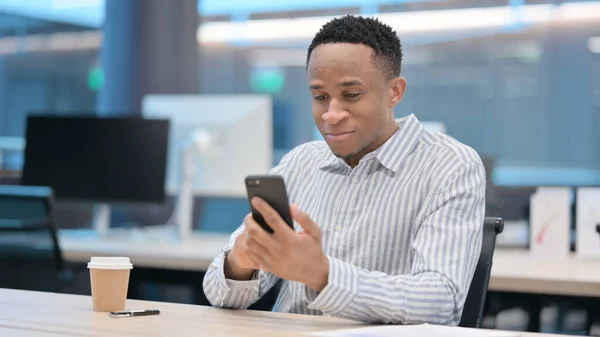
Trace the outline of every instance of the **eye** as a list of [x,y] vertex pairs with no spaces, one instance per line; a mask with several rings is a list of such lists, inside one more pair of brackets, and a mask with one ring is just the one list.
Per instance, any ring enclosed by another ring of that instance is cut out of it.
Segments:
[[360,96],[360,93],[347,93],[349,94],[345,94],[345,97],[350,98],[356,98]]
[[316,100],[321,101],[327,99],[327,96],[325,95],[321,95],[317,96],[312,97]]

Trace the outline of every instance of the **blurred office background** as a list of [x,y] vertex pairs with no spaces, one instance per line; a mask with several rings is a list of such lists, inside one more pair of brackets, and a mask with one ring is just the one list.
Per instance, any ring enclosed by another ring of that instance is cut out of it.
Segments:
[[[600,152],[595,148],[600,142],[600,17],[600,1],[527,1],[523,0],[481,1],[360,0],[346,1],[261,1],[203,0],[197,5],[198,53],[196,73],[198,93],[270,93],[274,100],[274,147],[280,154],[314,137],[304,66],[307,46],[315,27],[326,20],[318,17],[348,14],[377,14],[398,31],[404,47],[403,75],[409,81],[406,96],[397,109],[398,117],[414,112],[422,121],[438,121],[444,123],[447,133],[475,148],[481,155],[493,158],[496,166],[494,182],[499,185],[529,185],[552,184],[583,185],[600,184]],[[25,115],[32,110],[96,112],[104,85],[105,72],[101,60],[101,50],[119,47],[103,45],[102,31],[107,3],[101,0],[1,0],[0,8],[0,136],[23,136]],[[115,1],[111,22],[123,29],[135,30],[120,21],[136,19],[136,15],[148,14],[135,29],[153,30],[152,35],[132,31],[129,36],[156,37],[160,42],[177,40],[176,32],[167,25],[173,18],[160,18],[167,7],[174,7],[168,15],[183,18],[189,6],[158,2],[145,11],[127,7],[135,5]],[[22,161],[18,154],[5,154],[2,168],[18,170]],[[169,44],[153,46],[145,47],[168,51]],[[165,31],[169,38],[160,37],[159,31]],[[270,29],[275,22],[281,29]],[[142,64],[145,55],[139,55]]]
[[[412,114],[476,149],[483,158],[489,173],[487,215],[503,216],[508,222],[503,243],[509,246],[526,246],[529,197],[537,185],[600,186],[600,1],[530,0],[229,0],[0,0],[0,184],[18,184],[23,162],[24,133],[27,114],[38,111],[93,115],[140,114],[142,96],[155,93],[240,94],[268,94],[273,100],[273,166],[288,151],[301,143],[320,138],[313,124],[305,71],[306,49],[318,27],[332,17],[348,14],[376,15],[396,29],[403,44],[404,57],[402,73],[409,83],[405,97],[396,109],[397,118]],[[196,228],[230,233],[249,210],[244,198],[197,198],[194,219]],[[172,201],[162,204],[113,207],[113,222],[121,224],[132,222],[148,225],[164,223],[172,210]],[[59,228],[79,228],[89,221],[91,207],[59,201],[56,214]]]

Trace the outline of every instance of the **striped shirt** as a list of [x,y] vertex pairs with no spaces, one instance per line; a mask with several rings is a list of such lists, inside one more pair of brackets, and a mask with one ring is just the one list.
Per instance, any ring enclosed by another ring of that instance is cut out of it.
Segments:
[[[404,324],[428,322],[434,324],[458,325],[481,247],[485,197],[485,171],[480,158],[473,149],[446,135],[426,131],[414,114],[399,120],[399,130],[378,149],[364,156],[353,170],[343,160],[334,156],[325,142],[319,141],[303,144],[287,154],[271,173],[283,176],[290,200],[306,212],[322,229],[324,250],[330,264],[328,285],[319,293],[298,282],[283,280],[273,311],[334,316],[367,322]],[[224,277],[224,260],[236,237],[243,229],[243,225],[232,234],[230,242],[215,259],[207,271],[203,284],[205,293],[212,306],[243,309],[254,303],[279,280],[275,275],[258,270],[254,279],[247,281],[230,280]]]

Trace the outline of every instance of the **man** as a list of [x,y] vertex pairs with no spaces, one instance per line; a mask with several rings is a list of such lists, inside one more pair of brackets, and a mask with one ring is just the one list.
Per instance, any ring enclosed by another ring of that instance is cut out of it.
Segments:
[[249,214],[240,228],[233,233],[230,243],[215,259],[207,271],[203,284],[206,296],[215,307],[247,308],[269,290],[279,279],[283,280],[274,311],[343,317],[368,322],[458,324],[480,251],[484,211],[485,174],[480,158],[474,150],[445,135],[427,132],[413,114],[395,122],[393,110],[403,96],[407,82],[400,75],[402,53],[400,42],[392,29],[375,19],[347,16],[328,22],[315,36],[308,50],[307,69],[314,119],[325,140],[301,145],[286,155],[271,173],[283,176],[286,183],[296,230],[290,229],[270,206],[258,198],[251,201],[275,232],[272,236],[262,229]]

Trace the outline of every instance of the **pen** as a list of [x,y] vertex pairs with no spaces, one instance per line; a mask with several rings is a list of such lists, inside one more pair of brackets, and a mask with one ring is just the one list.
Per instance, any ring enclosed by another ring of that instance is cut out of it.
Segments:
[[114,312],[110,312],[109,315],[111,317],[128,317],[139,316],[156,315],[160,314],[160,310],[156,309],[146,309],[142,310],[131,310]]

